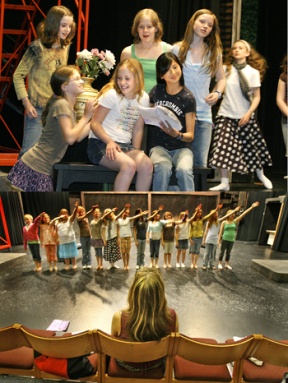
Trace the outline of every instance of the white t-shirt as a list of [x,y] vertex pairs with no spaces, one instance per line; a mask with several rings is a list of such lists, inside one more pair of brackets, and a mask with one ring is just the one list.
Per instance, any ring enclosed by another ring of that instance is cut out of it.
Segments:
[[[102,123],[103,128],[113,141],[120,143],[129,143],[131,142],[134,126],[139,117],[139,111],[138,106],[140,105],[145,107],[149,107],[149,98],[148,94],[144,92],[143,96],[138,101],[138,97],[132,100],[129,100],[123,96],[118,94],[115,89],[111,89],[99,97],[98,104],[110,110],[106,117]],[[97,138],[97,136],[90,130],[89,138]]]
[[130,224],[131,219],[128,217],[125,219],[119,218],[117,221],[117,223],[119,227],[119,237],[122,238],[132,237],[131,225]]
[[60,244],[65,244],[73,242],[77,241],[76,240],[75,234],[73,226],[73,222],[69,221],[71,220],[69,219],[66,221],[57,221],[56,224],[58,233],[59,241]]
[[[219,227],[219,225],[212,224],[210,228],[208,230],[206,238],[206,244],[213,244],[217,245],[218,241]],[[208,221],[207,224],[208,226]]]
[[[232,66],[230,75],[226,79],[226,86],[224,95],[217,115],[225,116],[234,119],[239,119],[249,110],[250,104],[248,100],[244,97],[241,91],[239,79],[238,72],[234,66]],[[259,88],[261,85],[260,79],[260,75],[259,71],[253,68],[247,64],[245,68],[242,69],[242,73],[246,78],[248,82],[250,88]],[[226,66],[224,66],[225,73],[227,70]]]
[[178,240],[189,239],[189,231],[190,223],[186,222],[183,223],[178,225],[176,225],[176,231],[178,231]]

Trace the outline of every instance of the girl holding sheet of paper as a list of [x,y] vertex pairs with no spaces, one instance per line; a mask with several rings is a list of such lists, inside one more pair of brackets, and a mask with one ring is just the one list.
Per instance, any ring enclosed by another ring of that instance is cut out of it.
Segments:
[[175,168],[175,172],[178,184],[181,191],[194,191],[193,160],[193,155],[190,143],[194,139],[194,134],[196,103],[194,96],[184,85],[184,81],[182,69],[182,65],[175,54],[167,52],[159,56],[156,63],[157,79],[157,85],[153,87],[150,93],[150,103],[154,106],[163,106],[167,108],[175,114],[181,122],[182,128],[180,131],[171,127],[168,121],[160,121],[160,128],[155,126],[155,138],[149,154],[154,166],[153,183],[153,191],[167,191],[173,167]]

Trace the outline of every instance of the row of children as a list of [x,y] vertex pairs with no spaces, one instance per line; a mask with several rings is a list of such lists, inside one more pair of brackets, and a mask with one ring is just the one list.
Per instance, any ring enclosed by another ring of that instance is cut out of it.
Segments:
[[[137,251],[136,269],[145,266],[145,251],[146,243],[150,244],[150,267],[159,268],[159,262],[160,245],[163,245],[164,257],[164,268],[171,268],[171,259],[175,245],[177,250],[176,257],[176,268],[185,267],[186,252],[188,248],[191,256],[191,268],[198,268],[197,263],[200,252],[201,246],[205,245],[206,249],[203,261],[203,269],[215,268],[214,263],[217,246],[221,244],[218,268],[223,269],[222,262],[225,253],[225,267],[231,269],[229,262],[232,248],[236,238],[237,225],[243,217],[260,204],[256,201],[236,218],[236,213],[240,210],[240,206],[228,211],[223,217],[218,218],[218,212],[223,206],[219,205],[204,217],[201,203],[196,207],[193,215],[189,219],[187,211],[181,212],[178,219],[174,219],[172,213],[167,211],[163,215],[163,219],[160,219],[160,212],[164,209],[163,204],[148,217],[143,217],[148,214],[148,210],[137,209],[134,216],[130,216],[131,204],[126,204],[122,210],[116,215],[117,208],[108,208],[101,212],[98,205],[94,205],[88,212],[77,201],[70,217],[66,209],[61,209],[59,216],[51,220],[48,214],[43,212],[33,221],[33,217],[27,214],[24,216],[25,224],[23,231],[25,249],[29,248],[36,266],[35,271],[42,271],[42,262],[40,252],[40,244],[44,247],[51,271],[57,271],[57,248],[59,257],[65,261],[65,270],[69,270],[71,262],[73,270],[77,270],[76,259],[78,252],[73,224],[76,218],[80,231],[80,240],[82,251],[82,269],[91,269],[91,246],[94,247],[97,264],[96,270],[103,270],[103,258],[110,263],[109,268],[119,268],[115,263],[122,258],[125,271],[129,269],[130,254],[132,243],[132,231],[131,224],[133,220],[133,236]],[[93,218],[89,224],[88,217],[92,212]],[[220,221],[222,223],[219,231]],[[38,234],[40,228],[40,239]]]

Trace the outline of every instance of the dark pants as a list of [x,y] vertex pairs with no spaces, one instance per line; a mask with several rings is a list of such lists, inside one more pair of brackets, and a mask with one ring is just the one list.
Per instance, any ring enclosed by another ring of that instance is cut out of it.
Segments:
[[159,257],[160,244],[160,240],[161,239],[157,240],[150,239],[150,258],[154,258],[158,259]]
[[226,251],[226,255],[225,260],[227,263],[230,259],[231,251],[234,244],[234,242],[223,240],[222,239],[220,255],[219,256],[219,261],[222,261],[225,251]]
[[39,243],[31,244],[28,243],[29,248],[32,255],[33,261],[43,262],[42,261],[40,254],[40,245]]

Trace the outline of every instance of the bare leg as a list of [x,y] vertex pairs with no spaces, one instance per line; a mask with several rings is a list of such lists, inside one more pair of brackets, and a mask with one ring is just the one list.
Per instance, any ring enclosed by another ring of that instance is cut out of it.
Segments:
[[135,161],[136,167],[137,176],[135,188],[136,188],[136,191],[149,191],[151,186],[153,171],[153,164],[150,158],[143,152],[139,150],[130,151],[127,155]]

